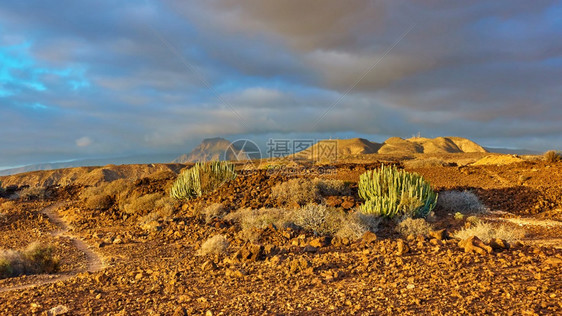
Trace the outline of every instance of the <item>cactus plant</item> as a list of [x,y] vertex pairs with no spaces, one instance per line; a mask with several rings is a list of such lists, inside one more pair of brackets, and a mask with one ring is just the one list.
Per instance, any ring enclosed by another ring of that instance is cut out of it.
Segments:
[[361,175],[358,184],[359,196],[366,201],[361,207],[362,212],[368,214],[375,214],[384,217],[392,218],[396,216],[403,217],[425,217],[435,207],[437,200],[437,194],[431,189],[430,185],[421,175],[400,170],[393,166],[389,167],[382,165],[380,169],[368,171]]
[[171,188],[170,195],[171,197],[179,200],[186,199],[191,199],[213,191],[225,182],[233,179],[237,176],[233,165],[225,161],[213,161],[215,162],[197,163],[191,168],[183,171],[178,177]]

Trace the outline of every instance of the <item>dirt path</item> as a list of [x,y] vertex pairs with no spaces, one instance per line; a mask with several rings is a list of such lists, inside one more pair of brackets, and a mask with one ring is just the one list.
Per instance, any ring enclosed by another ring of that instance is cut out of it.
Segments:
[[57,203],[43,209],[41,212],[47,216],[59,229],[50,234],[54,237],[62,237],[69,238],[73,244],[77,249],[85,254],[87,262],[86,269],[72,271],[62,274],[51,275],[45,276],[49,278],[37,280],[31,283],[16,286],[8,287],[0,289],[0,293],[5,292],[30,288],[63,281],[67,280],[82,272],[96,272],[104,268],[104,265],[101,256],[92,250],[90,248],[86,242],[78,236],[69,233],[70,228],[69,224],[60,217],[56,210],[64,203]]

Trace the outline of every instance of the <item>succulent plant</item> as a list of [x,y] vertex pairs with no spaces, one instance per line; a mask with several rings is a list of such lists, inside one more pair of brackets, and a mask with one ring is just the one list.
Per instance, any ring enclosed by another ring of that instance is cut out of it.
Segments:
[[205,162],[197,163],[191,168],[183,171],[178,177],[171,188],[170,195],[171,197],[179,200],[186,199],[191,199],[213,191],[225,182],[234,179],[236,176],[235,168],[233,164],[225,161],[215,161],[213,162]]
[[367,171],[361,175],[358,184],[359,196],[366,201],[361,207],[362,212],[368,214],[375,214],[384,217],[393,218],[397,216],[402,217],[424,217],[435,207],[437,200],[437,195],[432,189],[429,183],[420,174],[407,172],[403,170],[399,170],[394,166],[389,167],[382,164],[381,169]]

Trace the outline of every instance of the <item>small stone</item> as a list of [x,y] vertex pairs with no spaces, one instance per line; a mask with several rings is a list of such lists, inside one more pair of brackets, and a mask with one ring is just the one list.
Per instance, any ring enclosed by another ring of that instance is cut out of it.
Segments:
[[402,239],[398,239],[397,244],[397,255],[402,255],[405,253],[409,252],[409,247]]
[[443,240],[447,238],[448,237],[448,233],[447,233],[446,229],[440,229],[442,230],[431,231],[429,234],[429,236],[438,240]]
[[484,255],[488,254],[492,252],[492,247],[489,246],[484,244],[479,238],[475,236],[472,236],[464,240],[462,240],[458,243],[459,247],[463,248],[466,253],[470,253],[475,252]]
[[355,206],[355,202],[348,200],[347,200],[342,203],[341,202],[341,207],[344,209],[348,210],[353,208]]
[[329,241],[327,237],[320,237],[312,240],[311,240],[309,244],[314,247],[319,248],[327,246],[329,243]]
[[562,259],[553,257],[549,257],[544,261],[545,263],[550,265],[557,266],[562,264]]
[[202,264],[201,269],[204,271],[216,270],[217,268],[216,264],[212,261],[208,260]]
[[509,248],[509,244],[505,241],[501,239],[497,238],[493,238],[495,239],[491,239],[489,245],[494,249],[507,249]]
[[66,306],[62,305],[58,305],[58,306],[51,308],[48,312],[47,310],[47,315],[52,316],[65,314],[69,312],[69,310]]
[[183,307],[179,306],[181,307],[177,307],[174,311],[173,316],[184,316],[188,315],[186,311]]
[[303,249],[303,252],[312,253],[314,253],[318,251],[319,250],[315,247],[310,245],[306,245]]
[[255,261],[262,260],[264,256],[264,249],[263,245],[255,244],[250,244],[245,246],[234,254],[234,259],[238,259],[244,261]]
[[410,290],[415,288],[415,285],[413,284],[409,284],[405,287]]
[[364,243],[368,244],[372,243],[377,240],[377,235],[372,232],[369,231],[365,232],[361,238],[361,241]]

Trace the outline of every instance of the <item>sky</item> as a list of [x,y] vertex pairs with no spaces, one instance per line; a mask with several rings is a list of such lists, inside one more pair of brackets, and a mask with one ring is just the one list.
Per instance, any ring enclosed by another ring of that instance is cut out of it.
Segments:
[[562,3],[558,1],[436,1],[432,0],[344,1],[337,0],[161,1],[8,1],[0,3],[0,168],[43,162],[140,154],[188,152],[204,138],[221,136],[231,140],[246,138],[265,143],[267,139],[309,139],[362,137],[379,142],[393,135],[406,138],[418,133],[425,137],[452,136],[468,137],[484,146],[541,150],[562,148]]

